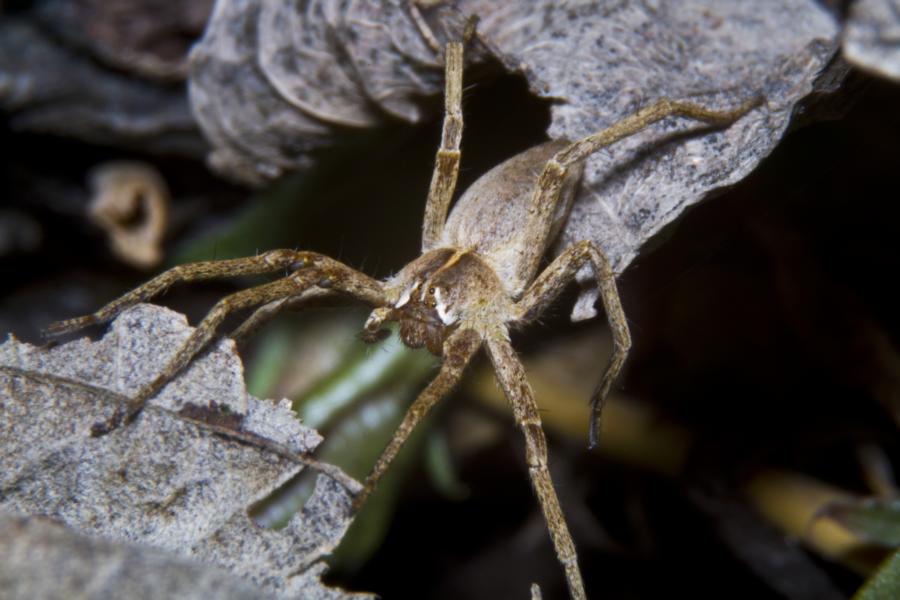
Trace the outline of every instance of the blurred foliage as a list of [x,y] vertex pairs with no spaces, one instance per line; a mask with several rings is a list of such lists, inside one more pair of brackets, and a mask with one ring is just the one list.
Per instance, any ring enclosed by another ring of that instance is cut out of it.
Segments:
[[892,554],[881,564],[876,572],[853,597],[854,600],[894,600],[900,596],[900,549]]
[[[318,335],[309,336],[293,322],[279,323],[269,328],[257,349],[256,358],[247,370],[252,392],[265,397],[289,396],[302,422],[319,430],[326,437],[316,454],[319,459],[339,466],[358,480],[363,480],[400,423],[406,408],[433,371],[435,359],[426,352],[410,350],[401,343],[395,333],[378,345],[368,346],[354,338],[360,326],[359,321],[334,315],[319,315],[299,321],[312,321]],[[334,569],[344,572],[354,572],[376,551],[390,525],[402,485],[430,437],[433,418],[428,418],[412,435],[373,494],[356,517],[352,526],[330,561]],[[262,526],[281,527],[303,506],[312,493],[316,474],[303,472],[253,509],[253,518]],[[438,481],[453,480],[446,463],[432,460],[427,463],[439,469]],[[306,345],[300,352],[291,352],[291,345]],[[309,357],[325,355],[330,358],[313,362]],[[347,340],[335,349],[334,341]]]
[[894,499],[873,499],[872,498],[845,502],[836,502],[824,508],[820,514],[821,518],[832,519],[867,542],[891,548],[900,547],[900,500]]

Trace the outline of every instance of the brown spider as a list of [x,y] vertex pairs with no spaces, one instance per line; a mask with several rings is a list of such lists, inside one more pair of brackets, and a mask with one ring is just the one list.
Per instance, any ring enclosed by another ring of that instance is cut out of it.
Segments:
[[259,307],[234,333],[243,338],[278,311],[324,296],[339,294],[353,297],[375,307],[364,325],[364,337],[371,342],[381,337],[384,322],[399,321],[399,337],[411,348],[425,348],[443,359],[438,374],[413,402],[395,434],[373,468],[355,502],[357,508],[365,501],[419,420],[456,385],[469,361],[484,346],[525,438],[527,467],[557,554],[564,568],[571,598],[586,598],[574,546],[548,471],[546,442],[537,404],[522,365],[509,341],[509,329],[533,322],[561,292],[583,265],[590,264],[597,281],[616,346],[612,358],[591,400],[590,446],[596,446],[602,404],[626,357],[631,341],[610,264],[601,250],[589,240],[574,244],[538,273],[541,260],[568,216],[585,157],[670,115],[688,117],[719,126],[730,124],[759,103],[759,98],[731,111],[714,111],[689,103],[663,99],[578,142],[550,141],[511,158],[481,177],[464,193],[447,216],[457,180],[463,122],[461,113],[463,43],[452,42],[445,47],[446,85],[442,142],[437,154],[424,216],[422,254],[383,283],[328,257],[307,251],[275,250],[254,257],[180,265],[165,272],[93,314],[53,324],[48,331],[54,335],[110,320],[128,306],[152,297],[176,282],[290,270],[286,277],[224,297],[204,318],[164,370],[106,423],[96,423],[91,433],[97,437],[136,417],[145,405],[211,341],[227,314],[254,306]]

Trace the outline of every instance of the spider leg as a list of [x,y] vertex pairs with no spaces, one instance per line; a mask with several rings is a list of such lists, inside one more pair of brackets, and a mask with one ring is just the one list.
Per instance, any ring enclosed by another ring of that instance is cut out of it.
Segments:
[[458,42],[447,43],[445,54],[445,109],[441,145],[437,152],[424,215],[422,248],[423,252],[435,248],[439,243],[449,207],[456,185],[459,169],[460,155],[460,145],[463,127],[463,119],[461,107],[462,99],[463,64],[463,44]]
[[281,270],[298,268],[314,258],[314,253],[286,250],[272,250],[256,256],[235,259],[189,263],[173,267],[128,293],[109,303],[93,314],[53,323],[45,331],[46,335],[59,335],[111,320],[125,309],[140,302],[148,300],[164,291],[175,283],[196,281],[216,278],[262,274]]
[[530,476],[542,510],[558,559],[564,568],[571,597],[576,600],[584,600],[586,596],[580,571],[577,562],[575,546],[564,517],[549,472],[546,440],[541,424],[538,407],[527,379],[525,371],[508,340],[501,336],[492,336],[487,339],[487,348],[498,380],[511,404],[515,419],[524,434],[526,445],[526,458]]
[[371,304],[380,305],[386,302],[380,283],[332,259],[311,253],[297,253],[301,260],[296,272],[284,278],[226,296],[215,305],[189,336],[157,377],[140,389],[128,403],[120,407],[108,422],[95,424],[91,434],[96,437],[109,433],[122,423],[132,421],[143,408],[148,400],[154,396],[176,375],[189,364],[198,353],[212,340],[223,320],[233,312],[301,294],[313,286],[347,294]]
[[284,311],[299,309],[319,300],[330,300],[335,298],[336,294],[331,290],[326,290],[316,287],[311,287],[298,294],[285,298],[278,299],[259,307],[245,320],[227,336],[235,341],[239,346],[251,337],[270,321]]
[[606,257],[592,241],[582,241],[571,246],[551,263],[534,281],[516,305],[519,321],[525,323],[533,321],[552,303],[585,263],[589,262],[596,278],[614,340],[614,351],[601,381],[591,396],[592,413],[589,436],[589,445],[591,449],[598,445],[602,409],[612,384],[621,370],[631,345],[631,339],[625,315],[621,305],[614,274]]
[[467,329],[455,331],[445,342],[443,350],[443,362],[437,375],[412,403],[389,443],[382,453],[364,482],[364,490],[354,499],[354,507],[357,509],[362,506],[415,427],[438,401],[451,391],[460,379],[464,369],[472,357],[482,344],[481,337],[474,331]]
[[570,169],[598,151],[643,130],[652,124],[670,116],[686,117],[718,127],[729,125],[763,102],[763,97],[756,97],[736,108],[722,111],[714,110],[692,103],[664,98],[624,118],[607,128],[573,143],[557,153],[544,166],[530,201],[526,228],[537,235],[520,266],[518,276],[526,281],[536,272],[544,252],[549,242],[550,225],[555,213],[561,190]]

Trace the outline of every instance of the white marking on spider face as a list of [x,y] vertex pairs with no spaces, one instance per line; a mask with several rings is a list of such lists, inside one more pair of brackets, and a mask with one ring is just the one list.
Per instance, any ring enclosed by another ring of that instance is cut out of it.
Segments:
[[413,292],[417,289],[420,284],[419,280],[415,282],[403,292],[395,305],[395,308],[399,308],[405,305],[410,299]]
[[381,317],[373,311],[369,316],[366,321],[364,325],[364,329],[371,329],[377,326],[380,326],[383,319],[379,318]]
[[447,309],[447,305],[443,301],[441,297],[441,288],[435,288],[436,310],[442,322],[446,325],[451,325],[457,320],[457,316]]

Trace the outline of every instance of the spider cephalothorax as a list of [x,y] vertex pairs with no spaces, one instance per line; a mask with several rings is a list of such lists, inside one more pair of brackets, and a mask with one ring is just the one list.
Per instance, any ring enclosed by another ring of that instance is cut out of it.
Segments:
[[590,429],[591,447],[597,443],[600,408],[630,348],[630,336],[615,286],[615,276],[603,252],[589,240],[570,246],[539,273],[541,261],[568,216],[583,161],[594,152],[671,115],[685,116],[719,126],[732,123],[760,102],[757,98],[732,111],[714,111],[693,104],[662,99],[604,130],[573,143],[558,141],[545,143],[513,157],[480,178],[461,198],[448,216],[459,167],[462,126],[462,43],[448,43],[446,50],[446,81],[444,129],[425,209],[422,255],[382,283],[333,259],[312,252],[278,250],[247,258],[188,264],[173,268],[93,314],[51,325],[51,333],[65,332],[111,319],[128,306],[154,296],[176,282],[226,276],[291,271],[289,276],[224,297],[195,329],[164,370],[105,422],[94,426],[93,435],[104,435],[136,417],[147,402],[210,342],[228,313],[258,307],[236,332],[240,338],[283,309],[334,295],[345,295],[375,307],[364,326],[364,338],[371,341],[381,338],[385,321],[398,321],[402,341],[415,348],[425,348],[442,359],[439,372],[412,405],[355,499],[356,507],[363,503],[414,428],[436,402],[453,389],[473,355],[484,347],[524,437],[529,473],[573,598],[586,598],[573,543],[550,478],[546,444],[536,400],[509,340],[509,324],[524,325],[536,319],[585,265],[590,267],[595,277],[615,342],[613,356],[591,400],[594,411]]
[[494,270],[478,255],[472,251],[443,248],[428,252],[408,265],[389,281],[386,287],[396,299],[387,310],[377,308],[367,322],[366,329],[371,330],[383,321],[398,321],[399,334],[404,343],[413,348],[424,347],[437,356],[442,356],[445,340],[460,327],[485,333],[485,324],[496,323],[510,313],[511,304]]

